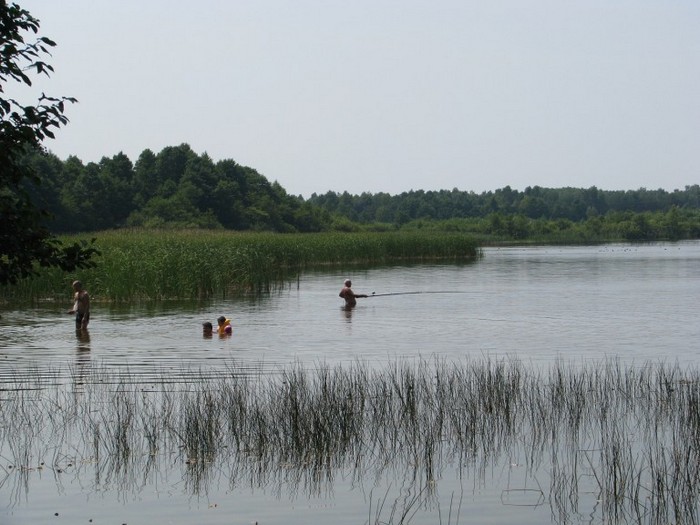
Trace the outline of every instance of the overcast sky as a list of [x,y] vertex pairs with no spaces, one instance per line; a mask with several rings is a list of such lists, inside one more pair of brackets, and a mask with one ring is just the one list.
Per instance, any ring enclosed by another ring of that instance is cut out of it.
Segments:
[[215,160],[228,159],[252,167],[293,194],[309,195],[330,190],[349,193],[452,189],[480,192],[505,187],[598,187],[602,189],[679,189],[700,182],[700,2],[695,0],[184,0],[17,0],[41,21],[41,34],[58,42],[51,61],[57,72],[35,86],[50,95],[74,96],[80,103],[68,108],[69,123],[47,147],[64,160],[72,154],[87,162],[124,152],[134,162],[146,147],[157,153],[164,147],[188,143],[197,154],[207,153]]

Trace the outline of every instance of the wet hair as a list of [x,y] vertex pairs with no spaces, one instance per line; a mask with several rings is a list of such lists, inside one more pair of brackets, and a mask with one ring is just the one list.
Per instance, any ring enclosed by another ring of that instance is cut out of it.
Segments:
[[225,322],[226,319],[225,316],[220,316],[219,318],[218,316],[217,322],[220,324],[224,322]]
[[202,325],[204,329],[212,330],[213,328],[212,323],[210,322],[203,322]]

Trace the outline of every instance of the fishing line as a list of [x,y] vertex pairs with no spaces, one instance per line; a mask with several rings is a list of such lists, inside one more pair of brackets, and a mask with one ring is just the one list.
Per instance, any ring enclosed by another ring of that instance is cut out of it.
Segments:
[[460,291],[408,291],[405,292],[381,293],[377,294],[374,292],[367,296],[368,298],[375,297],[402,295],[425,294],[461,294],[472,293],[474,292]]

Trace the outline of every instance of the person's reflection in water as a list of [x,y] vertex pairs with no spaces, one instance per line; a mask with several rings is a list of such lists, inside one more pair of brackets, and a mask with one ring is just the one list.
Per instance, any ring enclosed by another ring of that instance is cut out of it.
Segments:
[[349,305],[345,305],[341,307],[341,310],[344,314],[344,316],[347,322],[351,322],[354,308],[354,306]]
[[90,335],[88,329],[77,329],[76,332],[76,338],[78,342],[77,347],[78,351],[90,351]]
[[75,364],[76,366],[74,378],[74,388],[84,386],[86,377],[89,371],[91,358],[90,347],[90,335],[87,329],[85,328],[76,330],[77,347],[76,348],[76,357]]

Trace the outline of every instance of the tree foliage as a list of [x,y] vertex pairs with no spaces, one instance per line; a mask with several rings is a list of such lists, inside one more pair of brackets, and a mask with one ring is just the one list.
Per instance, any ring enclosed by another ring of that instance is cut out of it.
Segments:
[[62,161],[54,155],[46,152],[33,151],[26,155],[26,162],[36,167],[57,191],[48,202],[39,188],[29,187],[32,200],[46,204],[53,217],[49,226],[57,233],[84,232],[126,227],[171,228],[202,228],[288,232],[315,232],[327,229],[331,223],[330,214],[298,197],[289,195],[278,183],[272,182],[252,168],[240,165],[230,158],[215,162],[205,153],[198,155],[186,144],[166,147],[157,154],[145,149],[134,163],[123,153],[86,164],[74,156]]
[[616,212],[666,212],[674,206],[681,209],[700,209],[700,186],[694,185],[681,190],[672,191],[639,189],[622,191],[608,191],[595,188],[557,188],[529,187],[522,191],[515,190],[508,186],[479,194],[455,189],[435,191],[414,190],[396,195],[363,193],[359,195],[331,192],[321,195],[313,194],[308,201],[332,213],[360,223],[385,222],[401,224],[420,219],[443,220],[455,218],[484,218],[496,213],[503,217],[521,215],[529,219],[567,220],[577,222]]
[[675,240],[700,238],[700,186],[693,185],[674,191],[640,189],[621,191],[608,191],[595,188],[552,188],[530,187],[521,192],[508,187],[480,194],[455,190],[425,191],[411,191],[396,195],[363,193],[359,195],[331,192],[321,195],[312,195],[308,202],[322,208],[333,215],[335,228],[348,231],[363,229],[381,229],[390,226],[403,229],[431,229],[469,233],[487,241],[589,242]]
[[[25,105],[5,95],[5,86],[12,82],[31,87],[31,75],[49,75],[54,69],[42,59],[55,44],[50,38],[37,36],[31,41],[25,41],[25,37],[33,37],[39,32],[39,21],[17,5],[0,0],[0,284],[12,283],[31,274],[36,264],[43,266],[57,266],[67,271],[92,265],[89,258],[97,251],[86,243],[78,243],[65,247],[45,226],[46,210],[38,206],[30,197],[29,190],[38,188],[42,181],[31,163],[26,162],[26,152],[41,150],[43,139],[54,138],[54,131],[68,122],[64,114],[65,103],[73,103],[76,99],[65,97],[57,98],[41,95],[36,104]],[[48,173],[50,168],[48,164],[42,167],[42,173]]]
[[612,240],[646,241],[663,239],[672,240],[700,237],[700,186],[696,185],[673,191],[640,189],[621,191],[608,191],[595,188],[556,188],[528,187],[523,192],[508,187],[481,193],[453,190],[403,192],[397,195],[364,193],[359,195],[331,192],[306,199],[290,195],[276,182],[272,182],[252,168],[240,165],[230,158],[214,162],[206,153],[198,155],[186,144],[164,148],[159,154],[145,149],[133,164],[123,153],[85,165],[74,156],[62,161],[50,153],[34,151],[26,157],[54,192],[48,200],[42,191],[32,197],[47,206],[54,216],[52,227],[56,232],[80,232],[127,227],[168,228],[203,228],[286,232],[349,231],[427,228],[469,232],[485,239],[522,241],[529,240],[586,242]]

